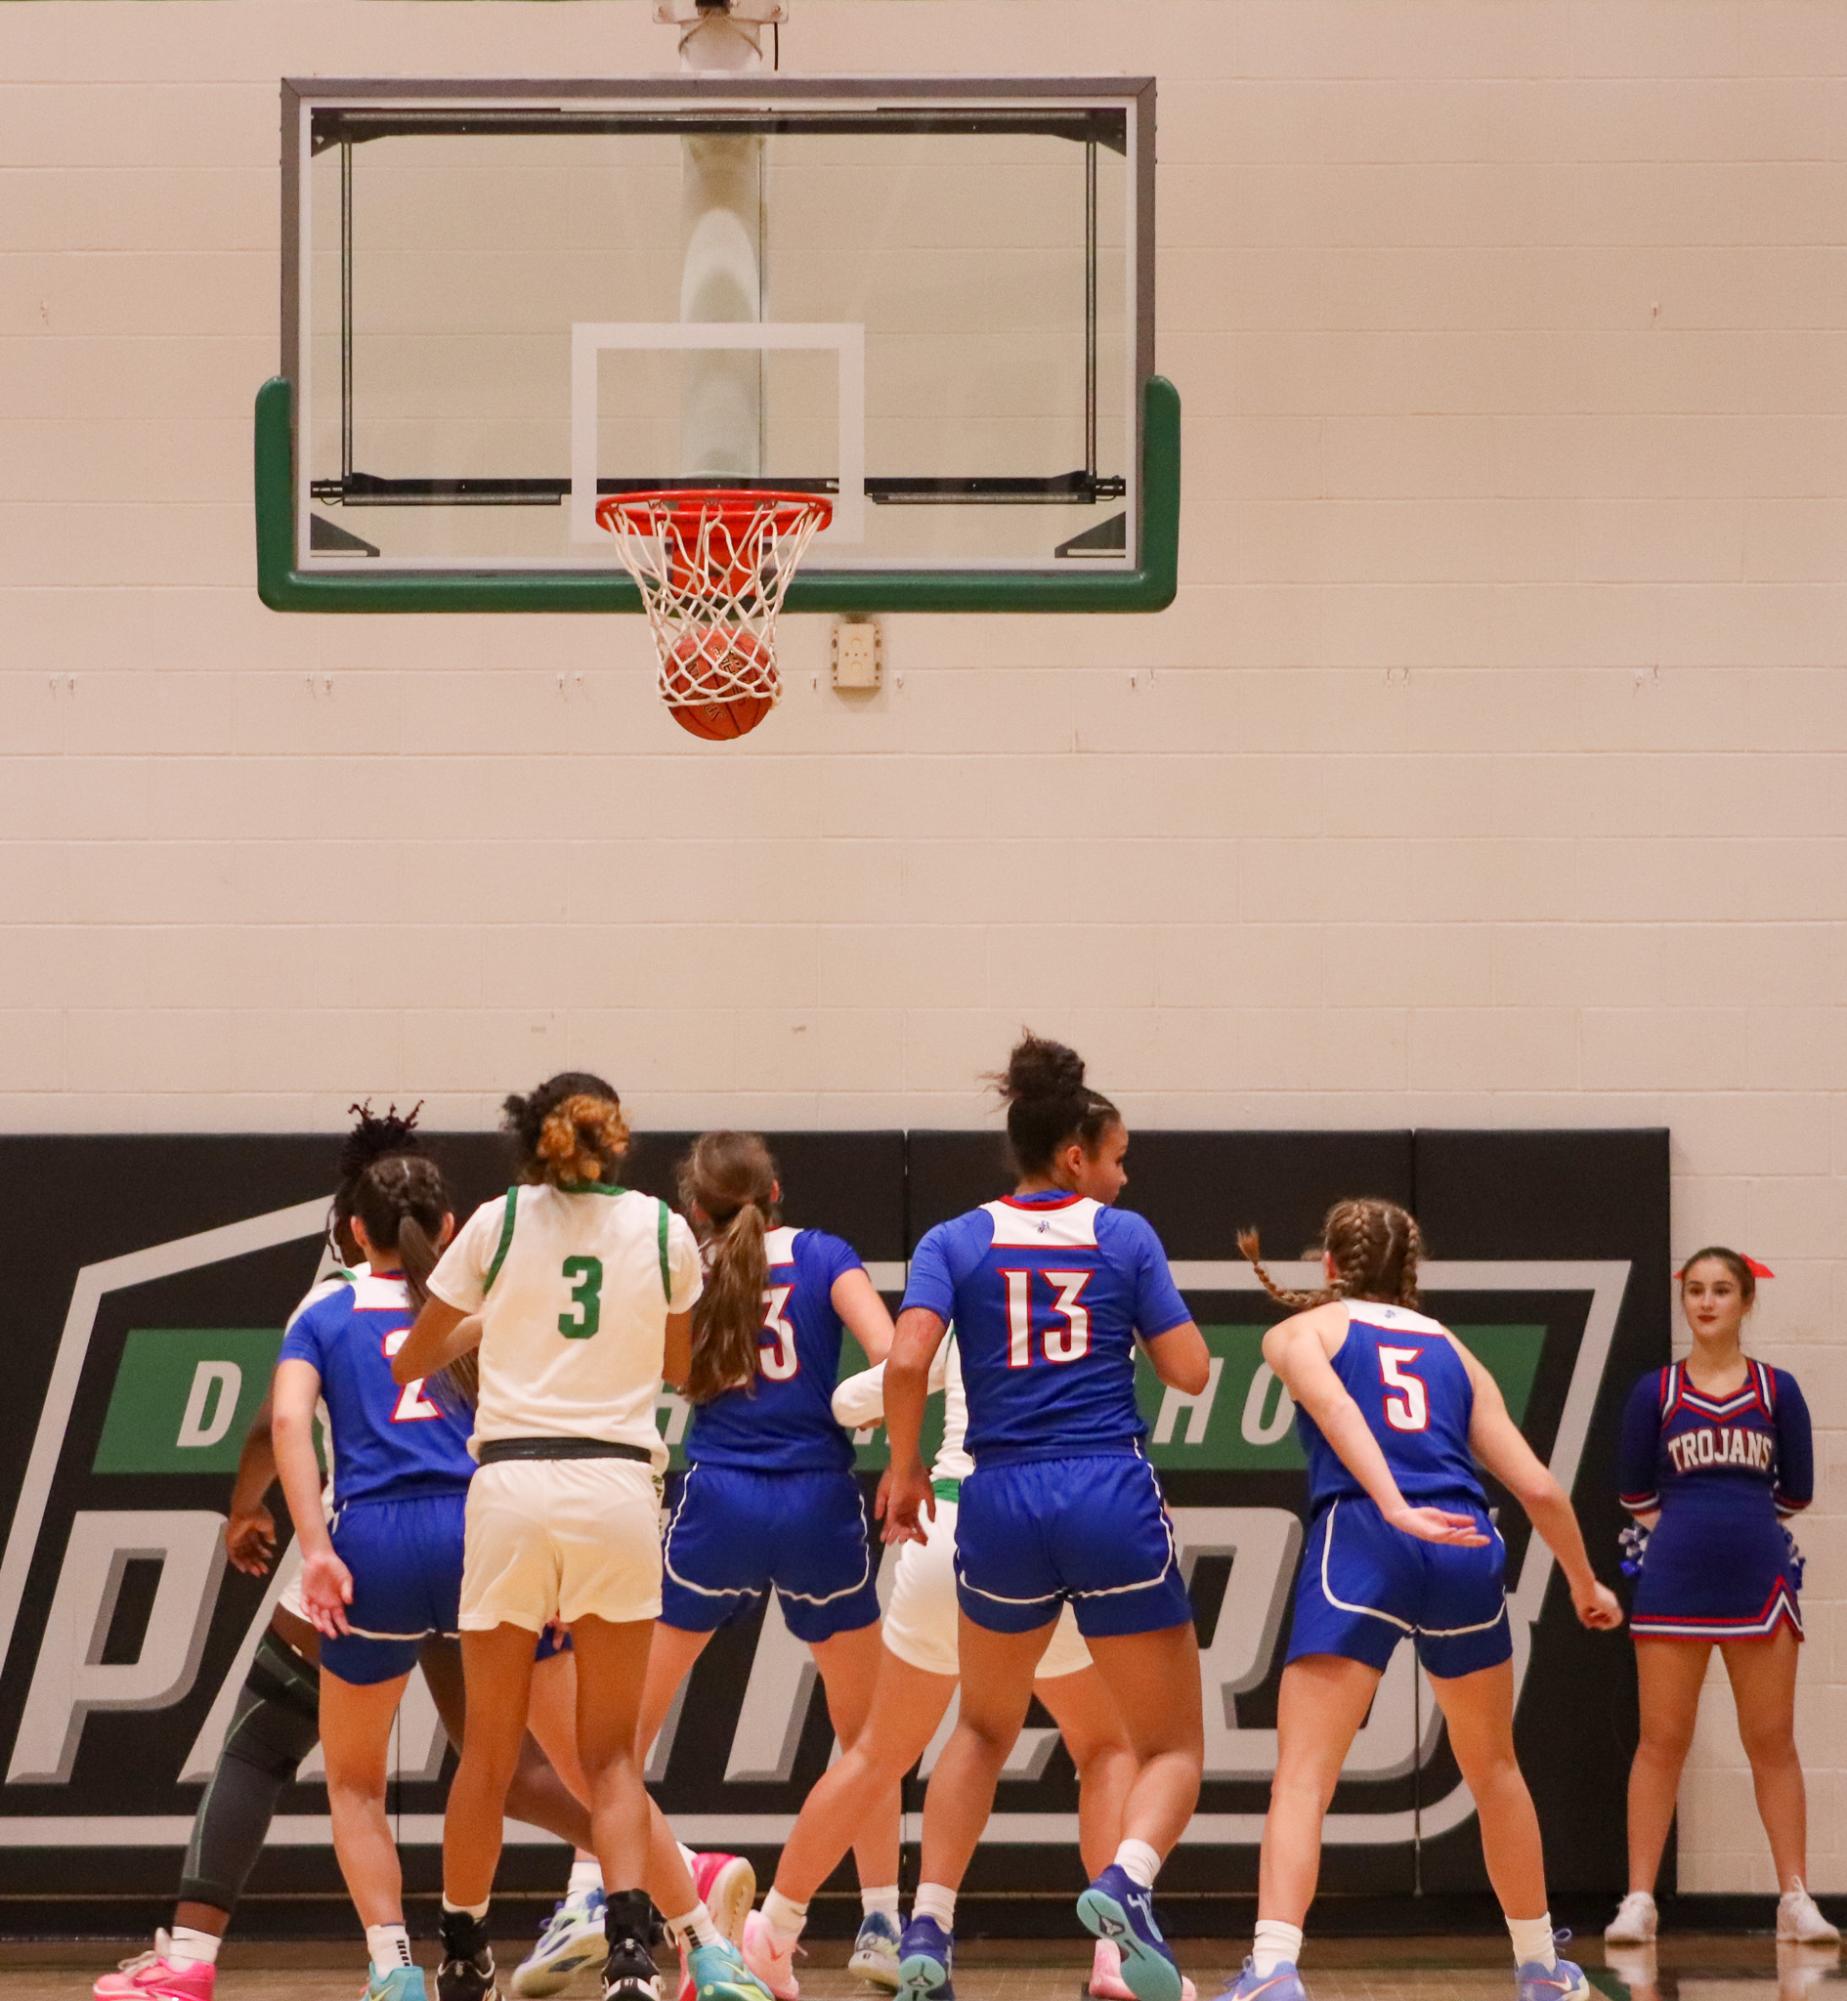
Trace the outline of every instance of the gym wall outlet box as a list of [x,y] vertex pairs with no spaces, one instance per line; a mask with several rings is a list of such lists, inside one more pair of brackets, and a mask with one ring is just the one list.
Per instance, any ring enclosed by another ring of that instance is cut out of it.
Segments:
[[878,688],[882,681],[882,634],[878,622],[871,620],[837,620],[832,635],[832,681],[837,689],[865,690]]

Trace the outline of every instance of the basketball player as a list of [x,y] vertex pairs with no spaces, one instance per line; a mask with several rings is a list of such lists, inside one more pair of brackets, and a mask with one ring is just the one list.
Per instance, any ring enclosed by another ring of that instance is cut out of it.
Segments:
[[[788,1628],[813,1654],[839,1742],[850,1747],[866,1726],[879,1660],[879,1613],[872,1545],[850,1443],[829,1407],[847,1331],[872,1362],[882,1361],[893,1337],[890,1316],[853,1248],[835,1235],[784,1225],[777,1165],[760,1135],[715,1131],[701,1136],[680,1166],[680,1202],[700,1241],[706,1282],[693,1312],[686,1470],[672,1504],[664,1544],[663,1607],[649,1659],[639,1739],[646,1755],[689,1671],[720,1626],[756,1605],[774,1587]],[[859,1842],[863,1919],[849,1965],[878,1984],[897,1986],[899,1790],[896,1776],[864,1820]]]
[[1139,2001],[1182,2001],[1181,1974],[1152,1911],[1154,1875],[1193,1813],[1204,1757],[1197,1639],[1159,1484],[1145,1454],[1133,1383],[1138,1339],[1162,1382],[1194,1395],[1209,1381],[1207,1347],[1173,1284],[1160,1243],[1144,1219],[1108,1206],[1126,1183],[1127,1133],[1115,1106],[1085,1085],[1083,1060],[1065,1046],[1028,1035],[1014,1049],[999,1085],[1019,1178],[1013,1194],[932,1228],[916,1248],[884,1390],[892,1459],[881,1493],[887,1541],[928,1540],[935,1499],[918,1447],[930,1365],[952,1319],[957,1327],[975,1469],[962,1483],[955,1535],[962,1677],[958,1724],[935,1767],[926,1798],[920,1885],[901,1947],[901,1994],[909,2001],[950,1995],[955,1892],[991,1811],[996,1781],[1024,1720],[1036,1672],[1067,1601],[1121,1717],[1138,1768],[1126,1792],[1116,1855],[1077,1900],[1082,1923],[1120,1948],[1122,1977]]
[[[280,1796],[318,1740],[319,1636],[306,1616],[293,1551],[289,1577],[267,1629],[252,1656],[229,1729],[195,1815],[171,1931],[157,1931],[153,1947],[93,1984],[97,2001],[212,2001],[217,1952],[250,1872],[262,1850]],[[299,1302],[289,1324],[316,1301],[367,1275],[361,1252],[350,1231],[354,1196],[360,1178],[373,1163],[397,1155],[422,1155],[415,1113],[374,1115],[369,1104],[353,1106],[357,1120],[343,1146],[328,1221],[329,1243],[341,1265]],[[230,1562],[248,1575],[265,1575],[274,1557],[277,1531],[266,1502],[276,1476],[270,1400],[267,1396],[252,1421],[241,1452],[225,1531]],[[588,1838],[588,1818],[529,1740],[523,1744],[509,1810],[571,1842]],[[423,1648],[419,1662],[450,1739],[459,1744],[464,1712],[459,1657],[453,1642],[437,1641]]]
[[761,2001],[765,1992],[721,1937],[643,1784],[636,1740],[652,1625],[660,1610],[661,1552],[655,1472],[665,1458],[654,1416],[663,1373],[683,1382],[690,1360],[690,1313],[703,1281],[693,1232],[663,1204],[615,1182],[630,1139],[615,1091],[596,1075],[565,1072],[504,1106],[523,1180],[469,1219],[430,1278],[430,1299],[392,1365],[400,1383],[447,1368],[478,1343],[480,1388],[474,1446],[480,1469],[470,1487],[460,1617],[470,1721],[445,1815],[441,2001],[474,2001],[496,1990],[487,1919],[507,1797],[528,1707],[536,1635],[555,1620],[568,1627],[577,1663],[577,1747],[591,1790],[592,1842],[604,1872],[607,2001],[657,2001],[658,1977],[650,1946],[649,1881],[675,1935],[690,1942],[689,1972],[701,1997]]
[[[883,1628],[883,1653],[868,1732],[822,1778],[805,1803],[779,1863],[776,1887],[784,1902],[802,1909],[839,1855],[837,1828],[850,1827],[858,1804],[883,1773],[908,1771],[927,1748],[945,1714],[959,1675],[959,1622],[955,1578],[955,1530],[961,1484],[975,1469],[966,1447],[967,1405],[953,1329],[933,1361],[930,1388],[945,1393],[943,1441],[930,1470],[935,1509],[928,1541],[902,1544]],[[1122,1804],[1137,1767],[1113,1699],[1095,1667],[1068,1602],[1037,1665],[1033,1694],[1051,1712],[1073,1762],[1079,1789],[1079,1848],[1088,1873],[1105,1870],[1119,1845]],[[883,1422],[885,1370],[881,1365],[844,1381],[832,1398],[835,1418],[854,1430]],[[780,1997],[779,1977],[794,1991],[788,1950],[776,1954],[776,1938],[760,1915],[746,1925],[746,1959]],[[1089,1991],[1095,2001],[1130,2001],[1115,1943],[1101,1937],[1095,1941]]]
[[[453,1220],[452,1199],[433,1161],[400,1157],[375,1163],[358,1182],[352,1226],[369,1271],[298,1315],[281,1348],[272,1395],[278,1468],[303,1556],[302,1599],[321,1640],[320,1723],[335,1851],[366,1935],[369,1967],[366,2001],[422,2001],[424,1977],[413,1961],[403,1914],[401,1865],[385,1812],[390,1740],[400,1700],[424,1640],[456,1632],[465,1500],[472,1471],[465,1424],[431,1402],[421,1381],[394,1384],[388,1358],[402,1342]],[[324,1397],[335,1475],[336,1510],[331,1525],[324,1514],[313,1438],[316,1408]]]
[[1493,1378],[1443,1326],[1417,1311],[1421,1239],[1413,1217],[1389,1201],[1339,1202],[1323,1225],[1325,1291],[1308,1296],[1278,1289],[1263,1266],[1255,1231],[1238,1240],[1268,1292],[1299,1311],[1266,1332],[1263,1355],[1293,1397],[1309,1470],[1311,1521],[1297,1580],[1293,1627],[1278,1702],[1278,1761],[1263,1841],[1255,1947],[1223,2001],[1304,2001],[1297,1965],[1319,1868],[1322,1822],[1348,1750],[1398,1642],[1412,1636],[1447,1725],[1451,1748],[1477,1806],[1485,1861],[1513,1941],[1518,2001],[1590,2001],[1582,1969],[1559,1958],[1547,1903],[1538,1820],[1514,1754],[1512,1646],[1502,1585],[1505,1551],[1488,1515],[1475,1464],[1484,1464],[1522,1505],[1563,1568],[1580,1621],[1606,1630],[1622,1623],[1615,1596],[1594,1577],[1570,1501],[1511,1420]]

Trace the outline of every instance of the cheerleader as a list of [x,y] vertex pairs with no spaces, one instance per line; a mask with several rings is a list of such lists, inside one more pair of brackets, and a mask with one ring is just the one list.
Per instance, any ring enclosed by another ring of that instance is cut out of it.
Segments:
[[763,2001],[764,1991],[715,1928],[678,1848],[644,1791],[636,1738],[652,1626],[660,1610],[661,1554],[655,1479],[665,1460],[654,1413],[664,1375],[683,1382],[689,1365],[691,1310],[704,1284],[692,1230],[663,1204],[615,1181],[630,1138],[614,1089],[595,1075],[568,1072],[505,1104],[505,1123],[518,1144],[522,1181],[468,1220],[430,1277],[430,1298],[392,1366],[399,1382],[436,1373],[479,1345],[479,1395],[473,1448],[481,1466],[469,1488],[460,1620],[469,1722],[445,1817],[441,2001],[478,2001],[497,1992],[487,1921],[508,1790],[528,1712],[536,1637],[555,1620],[569,1629],[577,1665],[577,1749],[591,1789],[591,1831],[605,1886],[604,2001],[659,2001],[659,1979],[650,1945],[649,1885],[689,1954],[689,1974],[700,1996]]
[[1323,1820],[1348,1750],[1398,1644],[1412,1637],[1447,1726],[1451,1748],[1476,1804],[1485,1862],[1507,1923],[1516,1964],[1517,2001],[1590,2001],[1583,1970],[1559,1957],[1547,1903],[1539,1824],[1514,1752],[1512,1645],[1501,1581],[1505,1555],[1475,1472],[1478,1459],[1510,1490],[1561,1562],[1580,1621],[1593,1628],[1620,1624],[1617,1600],[1593,1575],[1569,1499],[1511,1421],[1493,1378],[1445,1327],[1417,1311],[1421,1240],[1413,1217],[1389,1201],[1339,1202],[1324,1224],[1325,1291],[1311,1296],[1280,1291],[1264,1269],[1254,1231],[1239,1240],[1267,1291],[1297,1312],[1265,1333],[1263,1355],[1291,1394],[1308,1463],[1312,1519],[1298,1576],[1288,1656],[1277,1701],[1278,1759],[1263,1839],[1254,1951],[1222,2001],[1306,2001],[1297,1966],[1319,1869]]
[[1766,1268],[1725,1247],[1696,1251],[1680,1273],[1680,1305],[1693,1339],[1689,1357],[1639,1380],[1626,1407],[1621,1446],[1621,1500],[1637,1525],[1627,1536],[1637,1577],[1631,1621],[1637,1664],[1641,1732],[1628,1788],[1629,1889],[1604,1937],[1613,1945],[1638,1944],[1656,1936],[1655,1885],[1713,1645],[1722,1655],[1780,1888],[1776,1936],[1785,1942],[1832,1943],[1840,1936],[1805,1889],[1807,1800],[1793,1732],[1795,1680],[1802,1629],[1798,1595],[1802,1565],[1784,1521],[1808,1505],[1813,1493],[1813,1450],[1808,1410],[1794,1376],[1745,1355],[1741,1336]]

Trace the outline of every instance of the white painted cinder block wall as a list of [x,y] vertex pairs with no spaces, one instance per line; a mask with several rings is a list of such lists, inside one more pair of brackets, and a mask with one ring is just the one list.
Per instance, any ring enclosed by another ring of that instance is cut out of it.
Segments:
[[[1847,1890],[1847,1342],[1847,6],[1806,0],[798,0],[784,65],[822,70],[1153,71],[1161,80],[1160,356],[1188,411],[1182,599],[1158,620],[888,621],[901,687],[854,714],[816,689],[824,627],[790,629],[791,694],[771,729],[729,753],[692,745],[656,709],[639,625],[590,619],[280,619],[253,594],[249,400],[277,357],[276,79],[284,73],[615,74],[671,64],[643,0],[548,6],[349,0],[44,4],[0,10],[0,1121],[13,1130],[335,1127],[358,1092],[428,1097],[436,1124],[486,1119],[498,1094],[569,1058],[609,1069],[644,1122],[971,1123],[986,1113],[973,1081],[1023,1019],[1074,1038],[1137,1120],[1161,1124],[1664,1123],[1674,1130],[1675,1245],[1733,1239],[1778,1267],[1759,1316],[1761,1352],[1801,1373],[1823,1431],[1801,1706],[1817,1887]],[[1767,1890],[1772,1878],[1718,1686],[1685,1796],[1684,1886]]]

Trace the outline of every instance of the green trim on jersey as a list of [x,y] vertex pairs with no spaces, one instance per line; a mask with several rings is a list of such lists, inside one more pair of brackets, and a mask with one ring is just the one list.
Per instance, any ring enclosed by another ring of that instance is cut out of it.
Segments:
[[669,1254],[669,1232],[670,1212],[665,1202],[659,1202],[657,1230],[659,1262],[664,1296],[671,1310],[671,1274]]
[[568,1194],[597,1194],[611,1196],[620,1195],[629,1192],[623,1185],[594,1182],[561,1181],[555,1184],[559,1191]]
[[510,1248],[516,1222],[517,1186],[508,1188],[500,1238],[483,1283],[484,1298],[497,1277]]
[[959,1478],[945,1477],[936,1479],[932,1483],[932,1492],[938,1500],[953,1503],[959,1503],[961,1482]]

